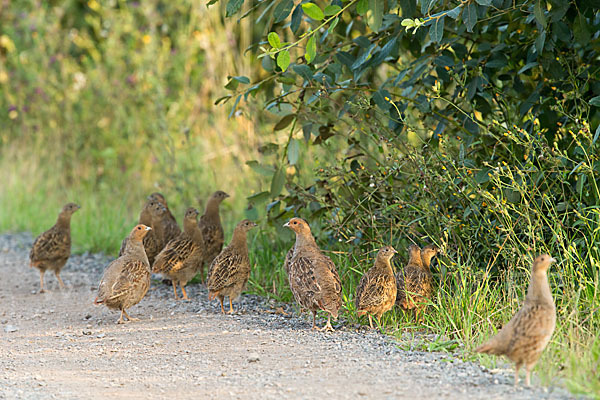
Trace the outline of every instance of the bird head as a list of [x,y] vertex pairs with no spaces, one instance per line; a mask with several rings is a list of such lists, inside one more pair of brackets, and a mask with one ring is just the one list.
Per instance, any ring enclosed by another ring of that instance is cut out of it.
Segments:
[[196,221],[199,214],[199,212],[196,208],[190,207],[186,210],[186,211],[184,215],[184,219],[190,219],[194,221]]
[[245,219],[243,220],[237,224],[236,229],[236,230],[240,230],[244,232],[246,232],[253,228],[257,226],[258,225],[254,222],[247,219]]
[[139,224],[134,227],[130,235],[130,238],[135,239],[133,240],[141,241],[143,238],[152,228],[148,226],[141,224]]
[[75,203],[66,203],[68,204],[64,205],[61,211],[61,214],[70,215],[71,215],[79,209],[81,208],[80,206]]
[[294,231],[297,234],[310,234],[311,231],[309,226],[307,222],[300,218],[292,218],[282,226],[287,227]]
[[160,217],[165,214],[167,210],[165,206],[158,202],[151,202],[153,203],[150,208],[150,212],[153,218],[154,217]]
[[534,261],[533,266],[533,271],[534,273],[538,272],[542,272],[544,273],[548,270],[551,265],[552,264],[556,262],[556,259],[547,254],[542,254],[537,257]]
[[420,257],[421,252],[420,247],[414,244],[411,244],[408,248],[409,257],[411,258],[411,259]]
[[230,197],[230,195],[223,191],[219,191],[221,190],[214,192],[211,196],[210,200],[215,200],[219,202],[219,203],[221,202],[225,199],[229,197]]
[[147,197],[147,200],[157,202],[161,204],[165,207],[167,207],[167,203],[165,198],[162,194],[158,192],[155,192],[153,193]]
[[384,260],[389,260],[398,252],[391,246],[385,246],[380,249],[377,256],[378,258],[382,258]]
[[437,246],[433,245],[427,245],[421,249],[421,255],[423,258],[427,258],[429,260],[434,257],[438,255],[440,253],[440,249]]

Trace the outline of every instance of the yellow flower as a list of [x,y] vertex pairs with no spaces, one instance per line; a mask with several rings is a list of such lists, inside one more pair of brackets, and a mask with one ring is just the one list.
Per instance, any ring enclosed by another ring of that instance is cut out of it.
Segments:
[[1,84],[8,82],[9,76],[8,78],[8,74],[5,71],[1,70],[0,71],[0,83],[3,83]]
[[17,118],[18,116],[18,112],[15,110],[10,110],[8,114],[9,118],[13,120]]
[[151,41],[151,36],[147,34],[145,34],[142,38],[143,43],[145,44],[149,44]]

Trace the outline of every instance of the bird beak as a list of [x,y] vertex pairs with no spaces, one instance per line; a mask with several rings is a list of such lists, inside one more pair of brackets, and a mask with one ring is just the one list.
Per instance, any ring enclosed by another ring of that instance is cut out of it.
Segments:
[[391,249],[395,255],[396,253],[397,255],[398,251],[396,249],[392,248]]
[[231,197],[230,196],[230,195],[226,193],[225,194],[225,198]]
[[289,221],[284,224],[283,223],[283,227],[289,227]]
[[77,209],[80,209],[82,207],[79,205],[77,205]]
[[147,226],[146,227],[146,231],[148,231],[152,229],[151,227]]
[[551,262],[549,263],[556,263],[557,261],[555,258],[551,257],[549,261]]

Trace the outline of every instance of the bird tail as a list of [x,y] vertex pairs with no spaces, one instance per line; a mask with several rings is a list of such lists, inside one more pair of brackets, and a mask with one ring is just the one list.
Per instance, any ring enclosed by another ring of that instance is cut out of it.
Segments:
[[493,342],[493,340],[491,340],[476,348],[475,351],[479,353],[494,354],[499,354],[497,349]]

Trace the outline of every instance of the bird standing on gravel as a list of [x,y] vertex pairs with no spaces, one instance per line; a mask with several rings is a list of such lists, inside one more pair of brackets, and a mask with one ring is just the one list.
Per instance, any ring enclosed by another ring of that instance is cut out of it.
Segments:
[[430,299],[433,291],[433,278],[429,267],[431,258],[438,254],[438,248],[432,245],[426,246],[422,250],[414,244],[409,246],[409,260],[403,272],[399,272],[396,277],[397,283],[397,295],[396,302],[403,310],[412,310],[416,321],[420,321],[419,316],[419,312],[425,308],[425,302]]
[[[127,314],[126,310],[134,305],[138,304],[146,294],[150,286],[151,269],[143,245],[143,238],[152,228],[141,224],[134,227],[128,238],[128,242],[124,254],[109,264],[104,273],[98,289],[98,294],[93,303],[97,305],[102,304],[106,305],[110,309],[116,309],[121,311],[120,317],[117,323],[122,324],[128,321],[134,321],[138,319],[132,318]],[[123,320],[123,316],[127,317],[127,321]]]
[[[159,203],[165,207],[166,212],[162,217],[160,221],[164,234],[164,244],[168,243],[168,242],[177,238],[181,234],[181,230],[174,216],[168,207],[167,202],[165,198],[162,194],[158,192],[154,192],[146,198],[150,201],[155,201]],[[157,228],[153,226],[153,232]]]
[[208,299],[212,300],[217,296],[221,304],[222,313],[226,313],[223,306],[224,297],[228,295],[230,304],[229,313],[233,313],[232,299],[237,298],[244,289],[249,278],[250,274],[250,262],[248,253],[247,238],[247,232],[251,229],[257,226],[257,224],[247,219],[240,222],[235,228],[231,242],[214,260],[209,269],[207,281],[208,295]]
[[392,308],[396,300],[397,288],[396,281],[391,263],[391,259],[397,252],[392,246],[385,246],[379,250],[374,266],[365,273],[362,277],[357,288],[356,297],[355,301],[358,317],[368,313],[370,329],[373,329],[372,318],[371,314],[375,314],[378,324],[381,316]]
[[299,218],[291,218],[284,226],[293,230],[297,236],[293,254],[287,265],[290,288],[297,303],[302,307],[310,310],[313,314],[313,329],[316,329],[316,312],[321,309],[329,314],[327,324],[321,330],[334,330],[331,324],[331,317],[337,318],[342,301],[341,297],[342,289],[341,282],[336,268],[331,259],[323,254],[318,247],[311,233],[309,225],[303,220]]
[[524,364],[526,369],[526,385],[530,386],[530,373],[547,345],[554,331],[556,322],[556,311],[549,284],[547,274],[549,268],[556,260],[546,253],[537,257],[532,265],[531,281],[522,307],[504,327],[493,337],[475,350],[476,352],[497,355],[506,355],[511,361],[515,362],[515,388],[518,384],[520,367]]
[[72,214],[78,210],[80,206],[74,203],[67,203],[62,209],[54,226],[37,237],[34,242],[30,254],[30,267],[35,267],[39,269],[40,273],[40,293],[44,293],[44,275],[46,270],[53,270],[61,288],[64,288],[64,284],[60,276],[61,271],[70,256],[71,250],[71,242],[70,223]]
[[158,273],[171,280],[173,287],[175,299],[179,299],[177,292],[177,283],[180,286],[184,300],[190,300],[185,290],[185,286],[197,273],[201,267],[205,254],[204,243],[202,233],[197,224],[197,219],[199,212],[194,208],[189,207],[186,211],[184,218],[184,231],[175,239],[169,242],[157,256],[153,266],[153,272]]
[[211,195],[207,202],[204,215],[202,215],[198,223],[203,235],[205,246],[205,258],[201,267],[201,279],[204,283],[204,264],[209,265],[210,266],[214,259],[222,250],[224,242],[224,233],[220,218],[219,207],[222,201],[230,196],[226,193],[222,191],[217,191]]

